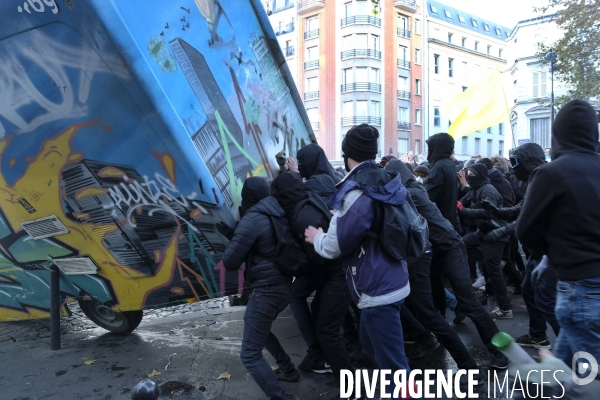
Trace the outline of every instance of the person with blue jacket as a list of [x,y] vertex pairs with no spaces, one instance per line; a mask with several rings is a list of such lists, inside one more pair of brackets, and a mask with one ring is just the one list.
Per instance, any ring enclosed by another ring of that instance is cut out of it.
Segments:
[[400,312],[404,300],[410,293],[407,264],[405,260],[397,261],[388,254],[375,236],[369,233],[381,223],[383,203],[399,206],[406,202],[408,195],[397,172],[384,170],[374,161],[378,151],[379,131],[366,123],[350,128],[343,141],[342,147],[346,169],[350,173],[337,185],[337,189],[329,203],[333,215],[327,233],[310,225],[305,232],[306,241],[313,244],[316,252],[323,257],[329,259],[341,258],[345,269],[347,282],[353,300],[361,310],[360,327],[360,340],[367,353],[378,369],[405,370],[408,376],[410,371],[405,354]]

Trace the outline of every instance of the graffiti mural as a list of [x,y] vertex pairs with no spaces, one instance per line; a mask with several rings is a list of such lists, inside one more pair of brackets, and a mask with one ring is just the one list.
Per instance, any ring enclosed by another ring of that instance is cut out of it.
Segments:
[[[61,275],[60,288],[62,300],[96,300],[120,311],[158,307],[239,292],[243,287],[243,272],[226,272],[220,261],[228,241],[214,228],[217,222],[235,223],[243,181],[250,176],[274,177],[277,167],[274,155],[282,149],[292,155],[312,140],[298,105],[293,101],[291,80],[276,63],[267,33],[262,30],[255,1],[221,2],[214,0],[183,0],[176,3],[159,0],[132,0],[125,2],[94,0],[63,6],[52,0],[4,0],[0,6],[1,15],[12,15],[0,29],[0,151],[0,321],[49,317],[49,267],[54,260],[85,259],[97,267],[97,274]],[[65,229],[41,239],[21,226],[53,215]]]

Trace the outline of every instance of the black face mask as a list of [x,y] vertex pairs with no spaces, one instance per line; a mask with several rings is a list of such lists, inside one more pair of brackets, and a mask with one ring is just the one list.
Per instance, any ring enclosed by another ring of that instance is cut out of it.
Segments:
[[348,157],[345,155],[343,155],[344,165],[347,172],[350,172],[351,171],[351,167],[350,169],[348,162]]
[[525,167],[521,165],[517,165],[517,166],[513,168],[513,172],[516,178],[520,181],[526,182],[529,178],[529,173]]
[[466,178],[467,182],[471,188],[476,188],[479,186],[485,181],[486,177],[482,176],[474,175],[467,175]]

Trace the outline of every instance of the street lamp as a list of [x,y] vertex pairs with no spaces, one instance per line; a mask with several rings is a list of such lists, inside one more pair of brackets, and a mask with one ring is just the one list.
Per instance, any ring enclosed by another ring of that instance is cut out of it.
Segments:
[[554,119],[554,88],[553,84],[554,66],[557,59],[557,57],[556,53],[551,50],[544,57],[546,61],[550,62],[551,66],[551,126],[553,125]]

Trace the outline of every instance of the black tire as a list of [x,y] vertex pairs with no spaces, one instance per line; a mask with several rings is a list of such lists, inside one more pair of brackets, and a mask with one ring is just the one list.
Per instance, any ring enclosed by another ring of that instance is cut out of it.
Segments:
[[86,301],[80,300],[79,304],[82,311],[89,319],[97,325],[113,333],[125,334],[130,333],[138,327],[143,317],[143,313],[141,310],[124,312],[116,312],[112,310],[109,305],[100,302],[96,300]]

